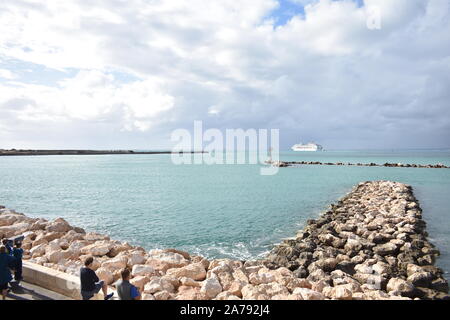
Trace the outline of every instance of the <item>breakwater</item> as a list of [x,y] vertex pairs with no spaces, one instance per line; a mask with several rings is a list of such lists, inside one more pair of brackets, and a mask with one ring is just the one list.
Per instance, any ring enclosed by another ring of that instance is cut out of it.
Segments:
[[426,224],[422,217],[422,211],[417,200],[414,196],[411,187],[400,183],[384,181],[361,183],[316,220],[309,220],[304,230],[298,233],[295,239],[287,240],[273,249],[268,258],[268,265],[272,268],[287,267],[299,277],[319,282],[330,291],[339,289],[345,297],[367,296],[369,289],[369,294],[379,298],[397,295],[413,298],[434,299],[448,299],[448,283],[442,276],[443,271],[433,265],[440,252],[427,239]]
[[129,154],[127,155],[150,154],[166,154],[177,153],[181,154],[186,153],[205,153],[202,151],[193,151],[189,152],[183,151],[178,152],[166,151],[145,151],[123,150],[33,150],[27,149],[29,150],[18,149],[20,150],[12,149],[8,150],[0,149],[0,156],[26,156],[59,155],[122,155]]
[[426,239],[425,225],[421,219],[421,210],[409,187],[394,182],[372,182],[361,184],[317,220],[311,221],[295,239],[288,240],[277,246],[265,260],[242,261],[227,259],[210,260],[175,249],[155,250],[148,251],[124,242],[111,240],[108,236],[84,231],[80,228],[72,226],[60,218],[53,221],[29,217],[5,208],[0,208],[0,237],[10,237],[21,234],[25,236],[23,246],[26,260],[77,276],[80,267],[87,256],[95,256],[94,268],[100,278],[110,285],[120,277],[120,270],[126,266],[132,270],[132,281],[143,293],[143,299],[154,300],[184,299],[191,300],[216,299],[284,299],[307,300],[342,299],[443,299],[447,297],[448,285],[442,277],[442,271],[432,265],[438,252]]
[[348,166],[371,167],[384,167],[407,168],[423,168],[442,169],[446,169],[450,168],[450,167],[439,163],[437,164],[429,164],[425,165],[419,164],[413,164],[391,163],[378,164],[376,163],[357,163],[331,162],[309,161],[295,161],[291,162],[283,161],[266,161],[267,164],[278,167],[292,167],[306,165],[336,166]]

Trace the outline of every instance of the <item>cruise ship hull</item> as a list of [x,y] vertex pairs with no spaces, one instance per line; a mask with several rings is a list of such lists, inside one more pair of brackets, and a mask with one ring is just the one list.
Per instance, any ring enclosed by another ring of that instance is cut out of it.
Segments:
[[293,151],[300,152],[315,152],[320,151],[322,150],[316,149],[308,149],[296,148],[292,148]]
[[290,148],[294,151],[303,152],[312,152],[321,151],[323,150],[322,146],[317,144],[311,143],[307,144],[298,144],[291,147],[293,148]]

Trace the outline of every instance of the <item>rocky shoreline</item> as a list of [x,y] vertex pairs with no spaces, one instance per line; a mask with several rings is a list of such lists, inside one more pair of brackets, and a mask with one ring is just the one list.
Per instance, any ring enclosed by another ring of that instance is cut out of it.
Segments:
[[287,240],[275,247],[265,260],[245,261],[226,259],[210,260],[175,249],[155,250],[148,251],[125,242],[115,241],[104,235],[87,232],[80,228],[70,226],[62,217],[52,221],[36,218],[32,218],[0,206],[0,237],[10,237],[23,234],[24,259],[54,269],[76,275],[86,257],[95,256],[94,268],[101,279],[110,285],[119,278],[121,269],[128,266],[132,271],[132,283],[142,291],[144,300],[236,300],[240,299],[253,300],[326,300],[330,299],[347,300],[448,299],[448,283],[442,276],[442,270],[432,265],[439,252],[427,239],[424,222],[421,218],[421,210],[410,187],[399,183],[382,181],[361,183],[317,220],[310,220],[304,230],[294,239]]

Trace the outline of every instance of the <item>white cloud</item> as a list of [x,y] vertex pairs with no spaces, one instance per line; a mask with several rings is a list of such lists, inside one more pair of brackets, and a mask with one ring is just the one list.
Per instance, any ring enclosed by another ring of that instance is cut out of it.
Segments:
[[17,76],[12,72],[9,70],[4,69],[0,69],[0,78],[6,79],[8,80],[12,80],[18,77]]
[[[366,27],[367,11],[350,0],[293,1],[305,5],[305,15],[294,17],[285,25],[275,27],[269,13],[279,5],[275,0],[238,1],[226,0],[205,1],[201,0],[139,1],[77,1],[45,2],[18,0],[0,3],[0,57],[33,63],[60,70],[80,69],[76,75],[62,80],[56,85],[27,82],[24,78],[4,77],[8,72],[15,73],[3,65],[0,77],[8,79],[8,83],[0,83],[0,129],[21,136],[29,123],[41,121],[50,129],[62,121],[72,128],[108,124],[104,132],[144,132],[168,137],[170,130],[182,126],[191,126],[194,119],[203,119],[210,127],[279,127],[288,145],[301,136],[337,146],[348,147],[365,145],[382,146],[388,136],[393,145],[405,146],[412,137],[426,145],[430,143],[446,144],[442,136],[450,133],[448,98],[450,83],[450,25],[448,0],[366,0],[364,4],[379,6],[381,14],[382,30],[370,30]],[[116,72],[132,76],[132,80],[123,80]],[[422,132],[420,138],[415,127],[420,123]],[[64,128],[59,128],[62,140],[65,135]]]
[[173,97],[161,92],[159,80],[149,79],[123,84],[116,83],[113,76],[97,70],[89,71],[81,71],[73,78],[61,81],[59,87],[52,87],[32,84],[0,85],[0,112],[3,111],[5,120],[7,114],[18,121],[33,122],[50,122],[91,121],[100,122],[110,121],[119,114],[117,129],[136,130],[148,130],[154,119],[160,112],[173,108]]

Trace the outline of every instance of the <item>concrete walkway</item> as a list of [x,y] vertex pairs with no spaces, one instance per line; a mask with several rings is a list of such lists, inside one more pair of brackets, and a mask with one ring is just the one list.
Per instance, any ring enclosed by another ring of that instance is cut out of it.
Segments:
[[35,285],[25,282],[21,282],[19,286],[16,285],[14,281],[10,283],[12,288],[7,297],[6,300],[73,300],[73,299]]

